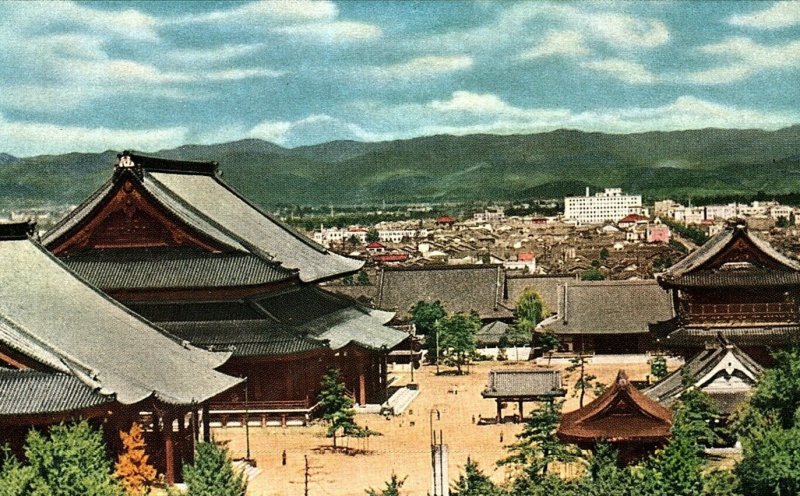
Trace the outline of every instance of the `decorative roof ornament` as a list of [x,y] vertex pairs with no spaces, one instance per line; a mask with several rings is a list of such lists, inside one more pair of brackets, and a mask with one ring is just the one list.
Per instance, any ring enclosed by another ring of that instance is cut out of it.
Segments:
[[134,161],[132,152],[127,150],[117,155],[118,160],[115,164],[114,179],[116,180],[119,174],[120,174],[126,170],[131,170],[139,180],[143,180],[143,173],[141,165]]

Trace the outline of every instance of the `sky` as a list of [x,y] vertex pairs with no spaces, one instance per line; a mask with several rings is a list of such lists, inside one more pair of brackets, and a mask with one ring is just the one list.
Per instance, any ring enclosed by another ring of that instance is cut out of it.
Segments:
[[715,127],[777,129],[800,122],[800,2],[727,2],[677,1],[564,2],[422,1],[275,1],[259,2],[0,2],[0,151],[19,156],[113,149],[152,151],[188,144],[210,144],[257,137],[289,148],[341,139],[380,141],[438,134],[529,133],[565,128],[616,133]]

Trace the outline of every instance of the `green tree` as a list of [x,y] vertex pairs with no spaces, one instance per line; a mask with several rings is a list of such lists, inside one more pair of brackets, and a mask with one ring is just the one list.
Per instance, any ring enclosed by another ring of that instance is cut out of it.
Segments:
[[561,342],[554,332],[550,328],[548,330],[537,335],[537,344],[542,350],[542,352],[548,354],[548,365],[549,367],[553,352],[559,349]]
[[582,409],[584,405],[585,396],[587,391],[592,391],[596,396],[602,393],[606,385],[596,380],[598,376],[586,373],[586,366],[589,357],[580,352],[578,355],[570,359],[570,365],[565,369],[567,373],[566,376],[569,380],[576,371],[578,373],[578,377],[574,385],[573,397],[579,396],[579,404]]
[[713,399],[707,394],[695,386],[691,375],[685,367],[681,372],[683,385],[685,389],[679,400],[674,406],[675,414],[673,420],[673,425],[687,433],[688,437],[695,440],[699,447],[710,447],[720,442],[721,438],[713,428],[719,418],[719,414]]
[[533,337],[534,330],[546,311],[541,297],[538,292],[532,289],[526,289],[520,296],[517,301],[515,311],[515,320],[513,324],[509,329],[507,339],[510,344],[516,347],[531,344]]
[[431,302],[418,301],[411,309],[411,319],[415,326],[418,334],[422,334],[427,336],[433,334],[436,322],[445,317],[447,313],[446,312],[440,301]]
[[776,423],[785,429],[793,427],[797,422],[800,415],[800,348],[796,346],[789,349],[776,351],[772,355],[775,363],[774,367],[765,371],[750,401],[751,406],[756,409],[767,423]]
[[370,283],[370,279],[368,274],[366,271],[362,270],[363,271],[359,271],[357,277],[356,281],[358,285],[369,285]]
[[479,467],[477,463],[473,461],[468,457],[466,465],[464,467],[464,471],[458,478],[451,488],[451,494],[454,496],[499,496],[499,489],[483,471]]
[[592,267],[582,272],[581,276],[581,280],[586,281],[597,281],[604,280],[605,276],[595,267]]
[[357,235],[353,234],[347,239],[347,243],[351,246],[352,250],[361,244],[361,240],[360,239]]
[[439,350],[437,347],[437,338],[435,328],[437,322],[446,316],[446,311],[438,300],[434,302],[429,302],[419,301],[411,308],[411,320],[415,326],[417,334],[425,335],[425,345],[430,362],[438,364],[439,360]]
[[91,427],[85,420],[74,424],[53,426],[46,435],[32,429],[27,437],[24,449],[28,466],[23,469],[18,465],[11,465],[10,469],[16,476],[17,483],[25,482],[26,486],[21,494],[28,496],[118,496],[122,494],[122,489],[118,482],[112,475],[110,460],[106,457],[106,449],[100,431]]
[[35,475],[32,467],[23,465],[10,451],[6,446],[3,450],[3,459],[0,465],[0,495],[5,496],[25,496],[29,494],[31,483]]
[[397,475],[393,473],[390,479],[386,484],[385,488],[381,490],[370,489],[366,491],[368,496],[400,496],[400,490],[405,482],[406,478],[400,479]]
[[776,227],[781,228],[786,228],[790,226],[790,222],[788,218],[783,216],[779,216],[776,220]]
[[378,230],[374,228],[370,228],[367,232],[366,236],[365,240],[369,243],[374,242],[379,242],[380,238]]
[[585,496],[629,496],[631,492],[631,479],[629,471],[624,468],[620,468],[618,464],[618,453],[607,443],[599,441],[588,461],[588,466],[583,478],[576,483],[576,493]]
[[734,471],[741,482],[742,490],[746,496],[774,495],[779,496],[800,494],[800,428],[796,427],[785,429],[776,424],[765,428],[758,428],[743,439],[743,458]]
[[320,410],[322,414],[322,419],[329,425],[325,435],[333,439],[333,447],[337,448],[337,436],[340,431],[343,436],[357,435],[361,433],[355,421],[354,401],[347,392],[345,385],[341,378],[339,369],[330,367],[321,380],[321,391],[319,397]]
[[354,279],[352,275],[348,275],[342,278],[342,284],[347,286],[351,286],[354,285]]
[[600,259],[604,261],[608,259],[610,254],[609,255],[609,250],[605,247],[603,247],[600,251],[599,255]]
[[532,411],[521,433],[517,435],[518,441],[508,447],[510,455],[499,461],[498,465],[512,467],[516,472],[515,491],[522,493],[531,487],[541,483],[547,475],[550,464],[557,461],[568,462],[575,459],[575,453],[571,447],[560,442],[556,435],[557,430],[560,420],[560,413],[562,402],[547,402]]
[[233,468],[228,450],[213,443],[206,443],[202,442],[197,445],[194,463],[183,467],[184,480],[188,488],[187,496],[245,496],[247,488],[247,482],[243,472],[237,473]]
[[692,438],[689,430],[681,428],[681,424],[673,424],[672,437],[669,442],[644,464],[644,469],[638,473],[639,477],[634,483],[639,495],[646,496],[694,496],[702,494],[704,483],[702,475],[703,463],[699,446],[696,440]]
[[459,375],[463,373],[462,367],[468,362],[469,358],[476,350],[475,336],[481,326],[481,321],[475,313],[458,312],[439,320],[435,326],[437,332],[439,336],[440,348],[445,352],[448,362],[456,366]]
[[667,365],[667,361],[664,356],[659,354],[654,356],[650,361],[651,375],[658,381],[662,380],[668,373]]

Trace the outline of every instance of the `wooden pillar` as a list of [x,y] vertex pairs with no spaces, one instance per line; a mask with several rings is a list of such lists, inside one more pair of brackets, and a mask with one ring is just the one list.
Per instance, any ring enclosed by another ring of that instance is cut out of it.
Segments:
[[388,357],[386,353],[383,353],[381,361],[381,375],[382,391],[382,395],[383,401],[388,401]]
[[210,417],[209,406],[208,402],[204,402],[202,405],[203,434],[203,442],[211,442],[210,429]]
[[523,422],[524,422],[523,403],[522,399],[521,401],[520,399],[518,402],[520,421]]
[[358,373],[359,387],[359,404],[362,406],[366,405],[366,378],[365,374],[363,361],[363,357],[359,359]]
[[178,422],[178,450],[179,456],[177,460],[179,466],[177,471],[181,472],[183,461],[187,459],[189,455],[187,449],[188,444],[187,441],[187,435],[185,423],[186,417],[185,411],[177,416]]
[[502,423],[502,404],[500,399],[496,399],[497,407],[497,422],[498,424]]
[[173,484],[176,482],[175,451],[173,429],[173,415],[170,413],[165,413],[163,418],[164,422],[164,442],[165,464],[165,476],[167,484]]

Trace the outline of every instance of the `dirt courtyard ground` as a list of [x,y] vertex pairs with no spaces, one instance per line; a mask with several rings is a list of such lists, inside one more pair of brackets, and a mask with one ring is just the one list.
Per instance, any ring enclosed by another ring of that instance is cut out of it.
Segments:
[[[419,384],[420,394],[402,415],[386,420],[378,415],[359,414],[357,422],[383,434],[368,441],[350,440],[349,447],[367,450],[365,454],[350,455],[330,452],[331,440],[324,437],[324,426],[250,428],[251,455],[262,472],[250,483],[249,494],[253,496],[291,496],[304,494],[304,456],[308,456],[310,471],[308,494],[316,496],[331,495],[339,496],[364,495],[367,488],[382,488],[393,472],[405,479],[404,494],[425,496],[430,490],[431,466],[429,444],[431,418],[434,430],[442,432],[449,449],[449,474],[451,481],[456,479],[469,456],[499,483],[506,477],[505,468],[496,468],[496,461],[507,455],[505,447],[515,441],[515,435],[521,431],[522,424],[482,425],[473,424],[473,417],[494,418],[496,410],[494,401],[482,399],[480,394],[486,385],[488,371],[492,368],[533,368],[537,366],[531,362],[482,362],[472,366],[468,376],[435,375],[435,367],[425,366],[415,371],[415,381]],[[620,368],[624,368],[632,380],[644,380],[650,367],[642,361],[638,363],[614,364],[588,364],[587,373],[596,375],[605,385],[611,382]],[[228,441],[234,457],[245,456],[244,428],[233,428],[215,429],[213,434],[217,441]],[[578,408],[578,401],[569,391],[564,412]],[[395,373],[397,385],[409,382],[409,373]],[[287,466],[281,466],[281,452],[287,452]],[[503,412],[509,416],[516,412],[515,406],[511,405]],[[566,368],[568,363],[554,363],[553,367]],[[571,388],[576,376],[564,383]],[[526,413],[533,404],[526,403]]]

